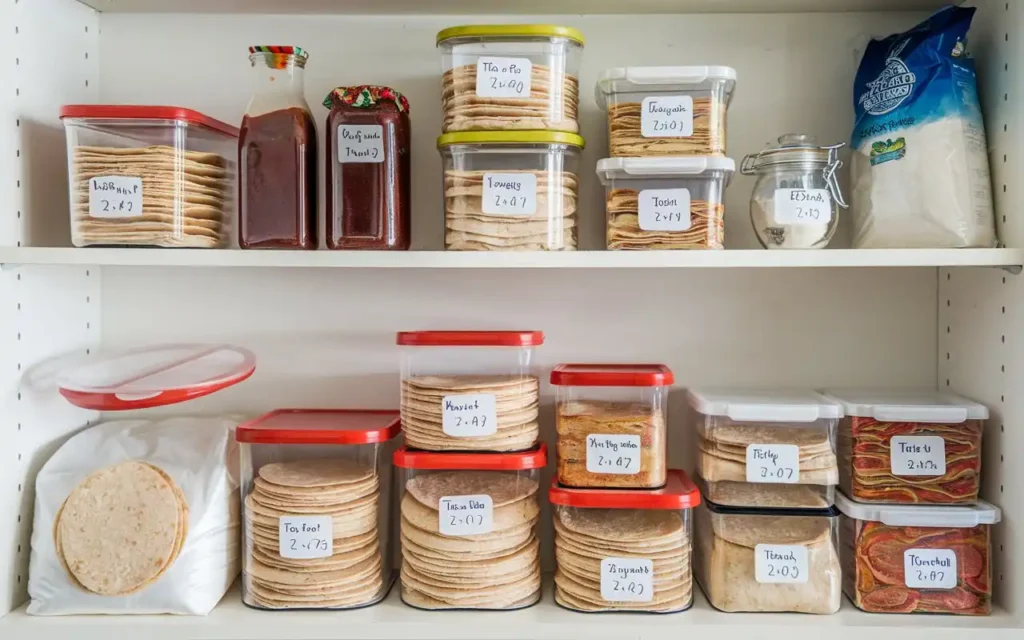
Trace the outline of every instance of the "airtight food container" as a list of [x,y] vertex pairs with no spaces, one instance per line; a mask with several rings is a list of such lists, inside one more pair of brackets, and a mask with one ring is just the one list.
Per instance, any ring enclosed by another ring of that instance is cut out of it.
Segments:
[[550,130],[576,133],[579,129],[577,119],[579,92],[578,73],[584,41],[583,35],[576,29],[555,25],[519,24],[515,25],[472,25],[446,28],[437,35],[437,45],[442,54],[442,90],[443,132],[498,130]]
[[573,250],[577,248],[578,162],[585,141],[576,134],[545,131],[475,131],[444,134],[438,138],[437,145],[443,159],[443,189],[445,220],[445,248],[449,250],[506,251]]
[[656,490],[578,489],[562,487],[555,480],[549,491],[553,519],[556,566],[555,583],[555,602],[566,608],[586,612],[634,612],[667,613],[685,610],[692,605],[692,529],[691,510],[701,503],[700,493],[682,470],[668,471],[666,486]]
[[281,409],[239,426],[236,432],[240,458],[242,511],[244,516],[242,597],[245,604],[260,609],[346,609],[371,605],[383,599],[394,581],[389,522],[391,483],[389,460],[395,439],[400,433],[399,412],[390,410]]
[[606,191],[607,248],[623,250],[706,249],[723,249],[725,209],[723,194],[735,170],[735,162],[730,158],[708,156],[702,157],[645,158],[641,157],[603,159],[597,163],[597,174]]
[[393,458],[397,473],[400,520],[399,531],[401,546],[401,598],[407,605],[428,610],[465,609],[505,610],[524,608],[539,602],[541,595],[541,573],[537,526],[540,516],[539,473],[547,464],[547,448],[543,443],[531,451],[512,453],[438,453],[399,448]]

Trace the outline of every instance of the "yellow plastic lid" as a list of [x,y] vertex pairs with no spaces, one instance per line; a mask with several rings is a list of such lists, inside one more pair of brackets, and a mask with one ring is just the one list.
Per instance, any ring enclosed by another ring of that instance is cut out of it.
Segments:
[[563,144],[579,147],[581,150],[585,145],[584,139],[575,133],[541,130],[524,130],[522,131],[478,131],[454,132],[443,134],[437,138],[437,147],[439,148],[451,145],[462,144]]
[[564,37],[583,45],[585,41],[581,32],[574,28],[555,25],[539,24],[523,24],[485,25],[466,25],[447,28],[438,33],[436,41],[438,45],[449,39],[459,37],[512,37],[521,36]]

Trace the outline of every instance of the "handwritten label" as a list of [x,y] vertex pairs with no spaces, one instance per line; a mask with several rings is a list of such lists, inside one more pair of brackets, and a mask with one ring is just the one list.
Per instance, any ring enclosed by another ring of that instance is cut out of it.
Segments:
[[832,200],[828,189],[776,189],[774,199],[774,219],[776,224],[793,225],[800,225],[823,224],[830,222],[832,215]]
[[450,436],[459,437],[493,435],[497,430],[497,421],[496,398],[494,394],[461,394],[442,397],[442,428],[444,433]]
[[136,177],[112,176],[90,178],[89,183],[89,216],[97,218],[119,218],[134,217],[142,215],[143,199],[142,178]]
[[625,558],[612,558],[602,559],[600,569],[600,592],[603,600],[613,602],[650,602],[653,598],[653,561],[649,559]]
[[485,173],[484,178],[482,207],[483,213],[489,214],[530,216],[536,214],[537,202],[537,175],[532,173]]
[[688,189],[649,189],[639,191],[638,200],[639,227],[645,231],[685,231],[691,228],[690,193]]
[[905,583],[908,588],[942,589],[946,590],[955,588],[958,582],[957,567],[957,558],[955,552],[950,549],[907,549],[904,553]]
[[488,533],[493,530],[493,502],[490,495],[479,495],[445,496],[439,499],[439,530],[441,534],[449,536],[464,536]]
[[809,568],[807,547],[800,545],[790,545],[756,544],[755,549],[755,578],[758,583],[770,584],[789,583],[806,583],[808,579],[808,572]]
[[641,438],[637,435],[619,435],[589,434],[586,440],[586,467],[588,472],[607,474],[635,474],[640,472],[641,466]]
[[480,57],[477,63],[476,95],[481,97],[502,98],[529,98],[531,93],[531,84],[532,62],[527,58],[485,57]]
[[748,483],[799,483],[799,446],[782,444],[751,444],[746,447],[746,478]]
[[945,440],[940,436],[893,436],[890,440],[891,473],[896,476],[943,476],[946,472]]
[[284,558],[306,559],[328,557],[333,556],[333,520],[331,516],[280,516],[279,521],[279,555]]
[[339,163],[381,163],[384,159],[384,142],[383,125],[339,125],[337,135],[338,159]]
[[649,97],[644,98],[642,102],[641,125],[641,133],[643,137],[691,137],[694,131],[693,120],[693,97],[685,96],[671,96]]

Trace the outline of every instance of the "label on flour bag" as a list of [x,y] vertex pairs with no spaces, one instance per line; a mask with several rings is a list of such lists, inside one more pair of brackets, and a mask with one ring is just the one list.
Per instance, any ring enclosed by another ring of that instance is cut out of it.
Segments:
[[755,578],[758,583],[770,584],[789,583],[804,583],[808,581],[809,566],[807,546],[799,545],[756,544],[755,549]]
[[501,98],[529,98],[531,93],[531,84],[532,62],[527,58],[487,57],[480,57],[477,63],[476,95],[480,97]]
[[142,178],[136,177],[112,176],[93,177],[89,181],[89,216],[96,218],[120,218],[142,216],[143,202]]
[[490,495],[444,496],[440,498],[438,507],[439,515],[439,530],[441,534],[451,536],[464,536],[489,533],[493,530],[493,502]]
[[455,437],[467,437],[492,435],[497,432],[497,419],[496,398],[494,394],[461,394],[444,396],[442,400],[442,429],[445,434]]
[[647,189],[639,191],[638,198],[638,215],[640,229],[646,231],[685,231],[691,228],[690,193],[688,189]]
[[750,483],[799,483],[799,449],[798,445],[772,444],[751,444],[746,447],[746,480]]
[[890,440],[891,473],[896,476],[943,476],[946,472],[945,440],[940,436],[893,436]]
[[640,472],[641,452],[641,437],[636,435],[588,434],[586,440],[586,467],[588,472],[607,474],[635,474]]
[[331,516],[280,516],[279,521],[279,554],[282,558],[305,559],[329,557],[333,556],[333,520]]
[[776,189],[774,197],[774,220],[776,224],[791,225],[802,225],[825,224],[830,223],[832,216],[832,200],[831,195],[827,189]]
[[650,602],[653,598],[653,561],[649,559],[627,558],[613,558],[602,559],[600,569],[600,590],[602,599],[611,602]]
[[338,163],[381,163],[384,159],[383,125],[373,125],[339,125],[337,135]]
[[957,558],[955,552],[950,549],[907,549],[904,553],[905,577],[905,583],[907,587],[915,589],[942,589],[946,590],[955,588],[958,582],[957,565]]
[[484,173],[483,182],[482,212],[488,214],[533,216],[536,212],[537,204],[537,175],[532,173]]
[[646,137],[692,137],[694,132],[693,119],[693,98],[689,96],[659,96],[644,98],[641,105],[641,136]]

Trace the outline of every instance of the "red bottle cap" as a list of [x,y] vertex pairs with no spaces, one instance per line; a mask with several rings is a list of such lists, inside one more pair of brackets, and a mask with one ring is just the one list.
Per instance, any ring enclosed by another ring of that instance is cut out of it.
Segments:
[[561,487],[555,478],[549,491],[549,501],[555,505],[586,508],[633,509],[688,509],[698,506],[701,502],[701,497],[697,488],[683,470],[668,470],[666,486],[655,490],[589,489],[580,489]]
[[673,384],[674,376],[667,366],[659,364],[562,364],[553,369],[550,376],[550,384],[558,386],[606,386],[639,387],[667,386]]
[[332,445],[357,445],[381,443],[397,437],[401,431],[400,416],[398,410],[318,409],[278,409],[239,426],[236,431],[236,442],[258,444],[309,444]]
[[396,343],[402,346],[439,346],[520,347],[537,346],[543,344],[544,340],[543,332],[537,331],[415,331],[415,332],[398,332]]
[[393,457],[394,465],[401,468],[423,470],[464,470],[509,471],[527,470],[544,468],[547,464],[547,444],[541,443],[535,448],[524,452],[504,453],[464,453],[434,452],[411,450],[403,446],[396,450]]

